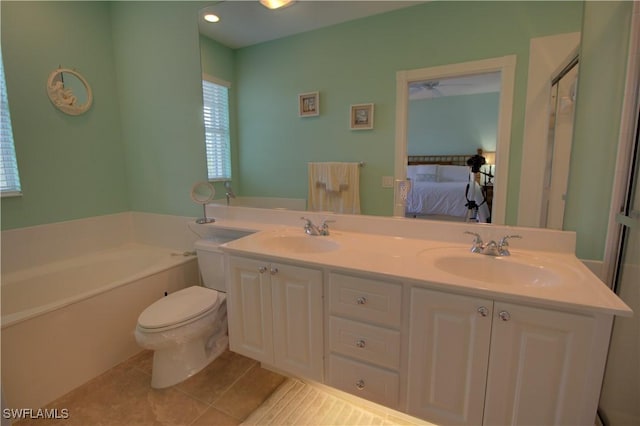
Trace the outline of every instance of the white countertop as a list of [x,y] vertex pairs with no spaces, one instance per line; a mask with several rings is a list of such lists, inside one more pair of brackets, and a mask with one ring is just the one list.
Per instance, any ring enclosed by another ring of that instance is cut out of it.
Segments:
[[[421,283],[432,288],[509,302],[531,303],[559,309],[570,309],[576,311],[631,316],[633,312],[573,254],[519,249],[527,244],[519,240],[511,241],[511,257],[498,258],[469,252],[470,244],[451,243],[440,241],[332,230],[330,236],[309,236],[299,227],[259,224],[262,231],[224,244],[221,249],[231,254],[265,256],[276,261],[303,263],[307,265],[366,273],[379,274],[399,282]],[[437,259],[452,255],[459,259],[483,262],[483,260],[525,264],[540,271],[541,276],[554,276],[556,280],[535,282],[511,282],[507,277],[500,277],[502,282],[476,279],[469,271],[447,271],[436,266]],[[278,238],[293,236],[297,242],[313,242],[300,240],[304,238],[325,240],[327,245],[336,244],[330,250],[315,252],[279,248],[273,241]]]

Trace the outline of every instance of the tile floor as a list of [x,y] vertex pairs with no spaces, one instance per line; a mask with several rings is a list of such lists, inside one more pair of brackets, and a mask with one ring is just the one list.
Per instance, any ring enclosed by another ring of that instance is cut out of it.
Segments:
[[225,352],[202,371],[182,383],[163,390],[154,390],[150,386],[152,359],[153,351],[144,351],[49,404],[46,408],[68,409],[69,419],[49,420],[38,419],[18,421],[15,426],[47,426],[57,424],[67,426],[145,426],[160,425],[171,426],[186,425],[191,426],[238,425],[269,397],[286,378],[261,367],[256,361],[229,351]]

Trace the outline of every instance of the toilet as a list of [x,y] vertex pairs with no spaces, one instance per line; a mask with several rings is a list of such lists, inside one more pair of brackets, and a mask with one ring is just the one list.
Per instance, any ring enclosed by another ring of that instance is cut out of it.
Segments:
[[172,293],[153,303],[140,314],[135,332],[135,339],[142,348],[154,350],[151,387],[156,388],[165,388],[176,384],[199,372],[222,353],[228,345],[226,303],[226,290],[223,255],[219,248],[220,244],[229,240],[198,240],[195,244],[200,272],[205,287],[194,285]]

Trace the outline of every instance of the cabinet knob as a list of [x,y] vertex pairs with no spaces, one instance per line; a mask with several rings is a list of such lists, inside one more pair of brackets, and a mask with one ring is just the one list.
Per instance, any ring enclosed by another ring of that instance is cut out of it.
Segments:
[[358,390],[363,390],[365,386],[365,384],[364,380],[361,379],[357,381],[355,385]]
[[365,296],[361,296],[356,299],[356,303],[359,305],[363,305],[367,303],[367,298]]
[[266,266],[262,266],[258,269],[260,273],[264,273],[266,272],[268,268]]
[[477,311],[482,317],[484,317],[488,316],[489,312],[489,309],[486,307],[482,306],[478,308]]
[[278,268],[271,268],[270,270],[270,274],[273,275],[277,274],[278,272]]
[[500,311],[498,315],[501,320],[504,321],[508,321],[510,320],[510,316],[509,312],[505,311]]
[[366,345],[366,341],[362,339],[360,339],[356,341],[356,346],[359,348],[364,348]]

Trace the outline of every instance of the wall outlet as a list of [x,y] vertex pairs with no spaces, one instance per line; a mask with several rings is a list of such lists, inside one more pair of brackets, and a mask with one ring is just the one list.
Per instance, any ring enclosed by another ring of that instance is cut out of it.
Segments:
[[382,187],[385,188],[393,188],[394,184],[394,176],[383,176],[382,179]]

